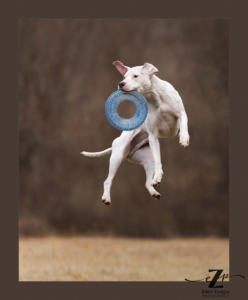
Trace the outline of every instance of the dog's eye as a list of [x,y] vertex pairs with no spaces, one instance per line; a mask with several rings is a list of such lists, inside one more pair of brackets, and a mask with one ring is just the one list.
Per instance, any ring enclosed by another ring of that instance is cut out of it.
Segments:
[[139,75],[134,75],[134,78],[137,78],[138,76]]

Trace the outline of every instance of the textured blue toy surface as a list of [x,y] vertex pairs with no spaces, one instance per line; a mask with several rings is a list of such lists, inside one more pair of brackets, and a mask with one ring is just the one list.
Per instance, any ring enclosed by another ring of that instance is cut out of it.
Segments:
[[[110,124],[114,127],[120,130],[125,131],[130,131],[139,128],[144,122],[147,116],[148,112],[148,106],[145,98],[138,92],[134,91],[128,92],[121,90],[117,90],[109,96],[106,102],[105,109],[105,113]],[[135,105],[136,109],[135,115],[129,119],[122,118],[118,113],[118,107],[121,102],[126,100],[131,101]]]

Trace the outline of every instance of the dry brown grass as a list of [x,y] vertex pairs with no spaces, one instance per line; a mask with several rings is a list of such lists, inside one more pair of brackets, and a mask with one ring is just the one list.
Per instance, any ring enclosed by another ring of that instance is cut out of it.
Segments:
[[199,239],[167,239],[163,240],[96,237],[47,237],[43,238],[20,238],[19,247],[19,280],[22,281],[184,281],[185,279],[196,280],[209,276],[208,269],[224,269],[224,273],[229,273],[229,243],[228,239],[217,239],[213,238]]

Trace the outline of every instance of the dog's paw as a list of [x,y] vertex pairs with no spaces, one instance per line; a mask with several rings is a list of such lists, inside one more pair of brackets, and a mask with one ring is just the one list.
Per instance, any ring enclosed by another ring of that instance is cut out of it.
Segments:
[[156,200],[158,200],[162,197],[161,196],[158,192],[154,192],[156,193],[151,194],[152,198]]
[[151,184],[152,187],[155,187],[157,186],[162,182],[158,180],[154,180],[154,178]]
[[189,146],[189,140],[190,138],[188,134],[183,134],[181,133],[180,135],[179,142],[181,146],[185,147]]
[[110,205],[111,203],[111,202],[110,198],[109,198],[105,196],[103,196],[101,201],[106,205]]
[[156,174],[155,174],[151,183],[151,186],[155,187],[156,186],[160,184],[162,180],[163,173],[162,169]]
[[162,173],[161,176],[157,177],[154,177],[151,183],[151,186],[154,187],[160,184],[162,179]]

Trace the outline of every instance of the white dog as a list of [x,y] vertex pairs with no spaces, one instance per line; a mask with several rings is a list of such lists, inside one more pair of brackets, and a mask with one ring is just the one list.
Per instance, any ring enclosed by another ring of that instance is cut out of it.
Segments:
[[112,148],[99,152],[92,153],[86,152],[82,152],[83,155],[91,157],[98,157],[112,153],[110,159],[109,173],[104,185],[104,193],[102,197],[102,202],[109,205],[111,201],[110,192],[113,179],[122,161],[126,159],[131,162],[137,163],[142,165],[146,172],[146,187],[151,195],[155,199],[159,199],[161,195],[153,188],[161,183],[163,173],[162,168],[160,152],[159,138],[170,138],[176,136],[180,130],[179,138],[179,142],[183,147],[189,146],[188,121],[182,100],[178,93],[171,84],[157,77],[158,69],[151,64],[145,62],[144,66],[139,66],[131,68],[123,65],[121,62],[115,60],[114,64],[120,73],[124,76],[123,80],[119,83],[118,88],[127,91],[138,91],[146,98],[148,106],[148,114],[146,119],[142,126],[132,131],[123,131],[120,136],[113,141]]

